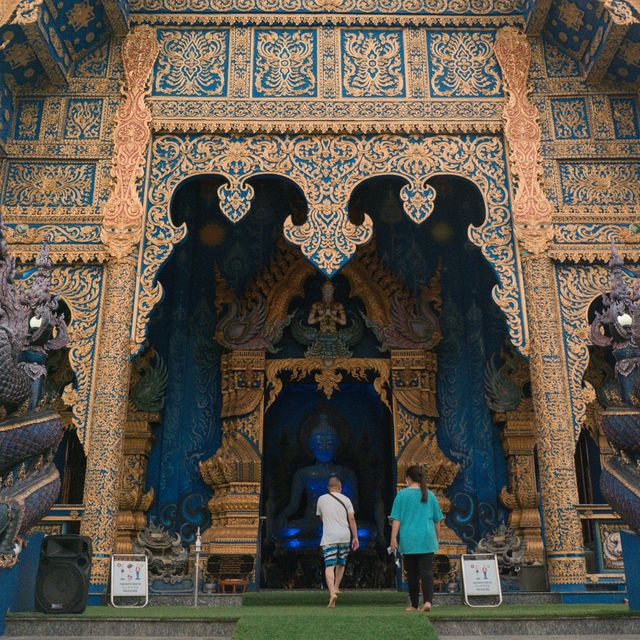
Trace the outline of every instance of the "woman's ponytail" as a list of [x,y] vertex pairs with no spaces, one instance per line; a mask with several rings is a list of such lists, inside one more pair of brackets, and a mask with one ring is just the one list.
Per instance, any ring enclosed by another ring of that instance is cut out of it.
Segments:
[[428,501],[428,491],[426,475],[423,468],[418,465],[413,465],[406,470],[406,476],[414,482],[419,483],[422,495],[421,500],[423,503]]

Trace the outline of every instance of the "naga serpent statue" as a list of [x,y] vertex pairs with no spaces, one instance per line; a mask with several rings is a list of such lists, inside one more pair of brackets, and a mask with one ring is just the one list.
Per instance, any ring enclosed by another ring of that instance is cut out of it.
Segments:
[[0,567],[10,567],[16,564],[27,533],[56,501],[60,488],[60,475],[52,460],[62,436],[63,426],[60,416],[48,406],[43,395],[43,385],[46,374],[45,360],[47,355],[66,346],[68,339],[64,317],[58,312],[59,298],[50,293],[49,284],[52,264],[45,243],[41,250],[34,267],[19,278],[16,271],[15,259],[10,256],[6,239],[6,231],[0,218]]
[[602,415],[602,429],[615,453],[604,462],[601,478],[601,487],[603,495],[615,510],[636,533],[640,532],[640,286],[632,287],[627,282],[637,277],[624,268],[622,260],[613,246],[613,254],[609,264],[610,280],[609,290],[603,293],[603,311],[596,314],[591,326],[591,336],[594,344],[609,349],[615,363],[615,372],[619,388],[616,393],[612,393],[607,406]]

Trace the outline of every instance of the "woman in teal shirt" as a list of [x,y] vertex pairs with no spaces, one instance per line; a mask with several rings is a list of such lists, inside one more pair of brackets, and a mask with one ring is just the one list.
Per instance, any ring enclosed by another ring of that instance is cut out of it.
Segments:
[[[419,605],[420,585],[422,586],[423,602],[422,611],[427,612],[431,610],[433,595],[433,575],[432,566],[434,553],[439,549],[437,535],[439,528],[439,522],[444,518],[436,497],[427,487],[425,474],[422,467],[415,465],[408,468],[406,472],[407,488],[403,489],[397,494],[393,504],[391,516],[392,521],[391,548],[395,552],[398,548],[403,556],[409,591],[411,605],[406,611],[416,611]],[[400,537],[398,547],[398,532]]]

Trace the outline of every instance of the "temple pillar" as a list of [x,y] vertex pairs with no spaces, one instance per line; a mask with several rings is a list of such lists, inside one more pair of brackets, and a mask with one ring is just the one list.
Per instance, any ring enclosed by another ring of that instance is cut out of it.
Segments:
[[548,577],[551,588],[560,589],[585,584],[585,570],[582,531],[577,510],[578,494],[574,457],[575,442],[566,357],[562,331],[555,268],[548,251],[552,235],[552,205],[543,190],[540,179],[542,172],[540,152],[541,131],[538,122],[539,113],[529,99],[528,75],[531,62],[531,49],[526,36],[513,27],[500,29],[496,38],[495,53],[502,70],[507,98],[504,113],[505,126],[504,130],[512,174],[516,184],[512,209],[513,223],[521,257],[530,341],[529,347],[532,397],[536,424],[536,436]]
[[[391,349],[391,383],[394,432],[394,445],[397,467],[397,489],[403,488],[407,468],[414,465],[422,466],[426,470],[428,487],[435,493],[445,518],[451,507],[451,502],[445,494],[459,472],[459,466],[447,458],[438,446],[435,421],[438,414],[436,406],[436,381],[437,361],[435,352],[415,349]],[[466,551],[466,546],[455,533],[443,522],[440,533],[440,552],[456,559]]]
[[505,422],[501,437],[506,458],[510,488],[503,488],[500,497],[502,502],[510,511],[508,526],[526,542],[525,561],[544,563],[544,545],[542,539],[539,509],[539,497],[537,488],[535,462],[536,430],[534,416],[530,400],[526,399],[528,410],[518,410],[496,415],[496,420]]
[[264,409],[265,353],[261,351],[237,350],[223,355],[221,364],[222,416],[222,444],[213,456],[200,464],[200,470],[205,483],[212,488],[213,496],[208,504],[211,515],[211,526],[202,534],[203,552],[212,554],[246,554],[256,556],[258,550],[259,520],[262,474],[262,444]]
[[113,186],[109,199],[103,208],[102,239],[108,255],[105,272],[100,335],[96,351],[98,355],[93,392],[93,405],[84,493],[84,514],[81,525],[81,533],[90,537],[93,544],[92,593],[104,594],[108,582],[110,559],[116,540],[117,520],[123,472],[123,444],[129,397],[131,332],[136,276],[137,254],[142,235],[144,210],[138,194],[138,185],[144,171],[144,158],[151,134],[150,125],[151,115],[145,101],[150,92],[149,81],[158,50],[155,30],[147,26],[132,28],[125,40],[122,54],[125,79],[124,99],[116,113],[112,172]]
[[110,558],[115,545],[117,519],[121,489],[123,466],[123,441],[129,394],[130,331],[133,313],[132,301],[134,293],[136,268],[132,259],[114,260],[107,264],[105,277],[106,287],[103,305],[103,315],[96,368],[97,376],[94,387],[92,420],[84,490],[84,500],[85,510],[81,525],[81,533],[91,538],[93,546],[92,584],[98,587],[95,591],[100,594],[108,583]]

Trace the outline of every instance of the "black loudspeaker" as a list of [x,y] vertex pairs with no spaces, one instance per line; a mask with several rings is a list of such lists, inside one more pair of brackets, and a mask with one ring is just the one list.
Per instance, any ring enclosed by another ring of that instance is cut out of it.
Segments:
[[85,610],[90,582],[92,553],[91,540],[83,535],[50,535],[43,539],[36,582],[36,592],[35,596],[36,610],[45,613],[81,613]]

